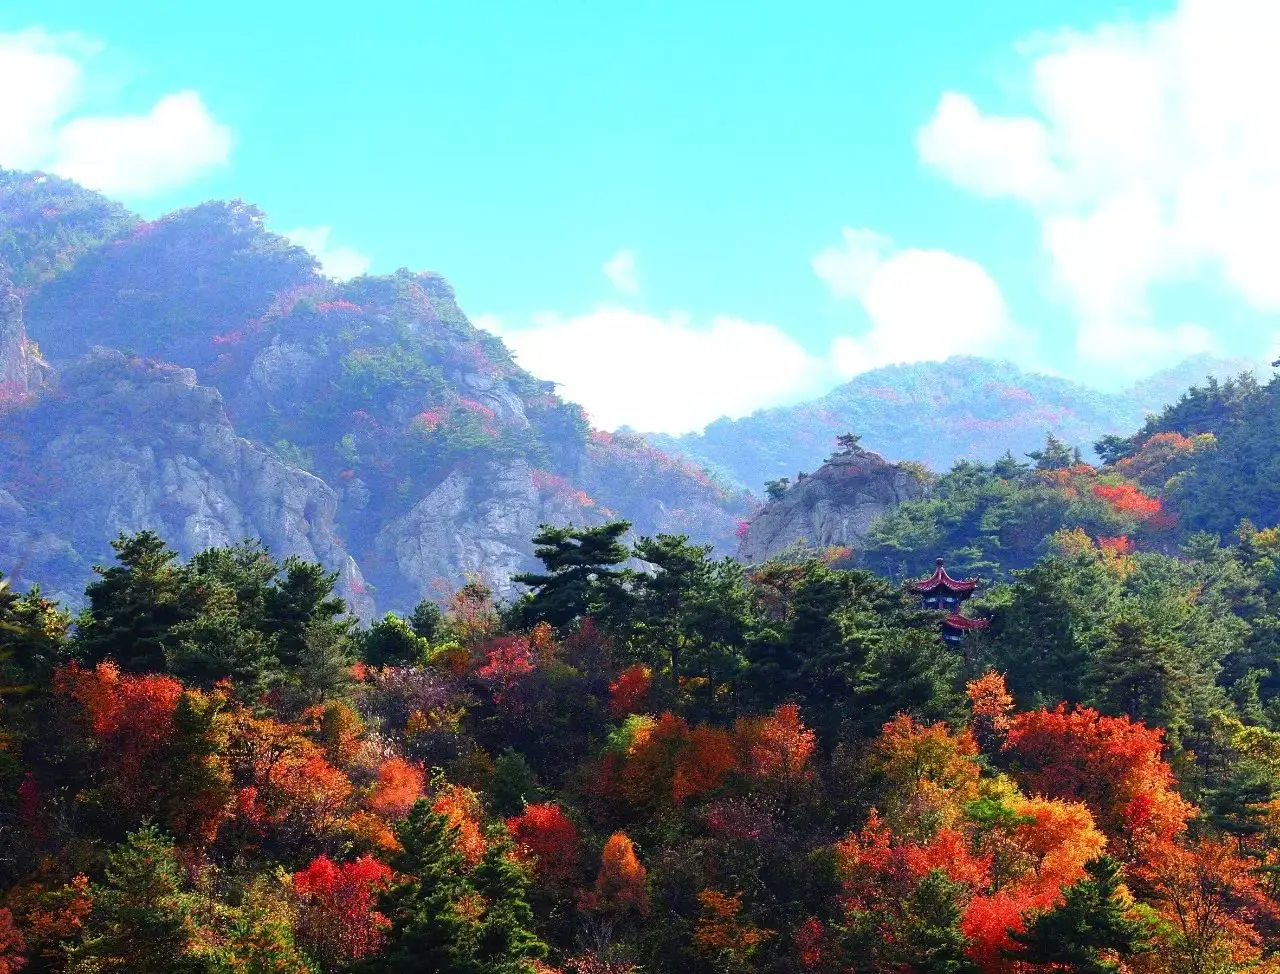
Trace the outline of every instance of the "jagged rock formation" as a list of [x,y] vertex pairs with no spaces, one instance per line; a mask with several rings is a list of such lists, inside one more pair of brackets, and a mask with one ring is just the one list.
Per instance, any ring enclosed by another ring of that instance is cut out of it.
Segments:
[[832,457],[814,473],[791,485],[779,499],[770,502],[752,519],[738,549],[738,558],[748,563],[759,563],[798,547],[819,550],[834,547],[859,548],[877,518],[906,501],[922,498],[925,488],[918,470],[887,462],[881,455],[859,448]]
[[69,598],[83,585],[86,562],[109,560],[108,540],[119,534],[152,528],[185,555],[210,547],[260,537],[277,557],[300,556],[338,572],[341,592],[362,616],[373,612],[361,572],[333,531],[339,497],[322,480],[286,463],[271,452],[235,434],[218,391],[198,384],[193,370],[126,357],[119,352],[100,349],[63,372],[58,395],[13,411],[6,418],[6,434],[0,445],[0,515],[0,535],[27,579],[39,580]]
[[27,337],[23,322],[21,300],[14,288],[0,271],[0,409],[4,409],[6,405],[21,402],[45,385],[50,379],[50,370]]

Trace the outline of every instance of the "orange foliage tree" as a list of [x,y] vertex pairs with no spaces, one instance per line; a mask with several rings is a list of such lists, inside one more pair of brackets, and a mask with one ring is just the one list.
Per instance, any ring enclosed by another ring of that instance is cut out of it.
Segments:
[[716,959],[720,967],[731,971],[748,969],[750,959],[760,945],[775,935],[775,931],[763,928],[742,918],[742,892],[726,894],[713,889],[705,889],[698,894],[700,914],[694,928],[694,942],[704,952]]
[[600,868],[593,889],[583,894],[580,904],[588,911],[607,914],[620,918],[633,913],[643,915],[648,913],[647,871],[638,858],[632,841],[624,832],[614,832],[606,842],[602,852]]
[[1274,931],[1280,918],[1276,902],[1266,894],[1260,883],[1256,863],[1240,856],[1229,839],[1205,838],[1193,845],[1181,845],[1163,850],[1160,856],[1143,863],[1136,871],[1150,889],[1150,897],[1163,921],[1162,949],[1151,958],[1152,968],[1161,972],[1198,974],[1249,969],[1261,959],[1265,942],[1262,930]]
[[992,670],[967,683],[966,690],[971,706],[972,716],[970,724],[974,737],[984,750],[998,749],[1003,743],[1010,725],[1010,717],[1014,704],[1013,697],[1009,692],[1003,674]]
[[1162,756],[1163,732],[1123,717],[1106,717],[1091,708],[1057,709],[1024,712],[1013,718],[1005,747],[1016,763],[1017,772],[1029,790],[1048,796],[1084,802],[1109,840],[1112,854],[1133,863],[1161,854],[1184,829],[1192,808],[1176,793],[1174,774]]
[[459,785],[449,785],[436,795],[432,804],[433,811],[444,816],[450,825],[457,828],[456,847],[468,865],[474,867],[482,860],[487,849],[487,843],[482,830],[482,812],[479,798],[473,790]]
[[392,757],[383,762],[378,768],[377,779],[366,802],[368,809],[376,815],[390,821],[397,821],[404,818],[417,800],[424,795],[425,776],[421,768],[401,757]]
[[924,835],[932,830],[954,824],[967,804],[976,798],[980,772],[976,759],[977,749],[973,736],[967,729],[955,733],[942,721],[925,727],[908,715],[902,714],[885,725],[880,736],[870,747],[867,759],[868,770],[882,783],[884,810],[895,832]]

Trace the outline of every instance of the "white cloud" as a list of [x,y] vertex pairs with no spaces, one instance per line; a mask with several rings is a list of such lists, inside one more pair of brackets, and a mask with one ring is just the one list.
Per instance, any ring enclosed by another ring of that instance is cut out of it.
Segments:
[[74,118],[58,131],[58,151],[50,167],[56,173],[103,192],[128,197],[142,197],[179,187],[228,162],[232,141],[230,129],[214,121],[196,92],[186,91],[163,97],[146,115]]
[[634,296],[639,292],[639,283],[636,256],[632,250],[624,249],[615,253],[602,267],[603,272],[616,289],[624,294]]
[[477,320],[485,329],[499,332],[524,367],[538,376],[558,382],[565,397],[585,406],[596,425],[609,430],[625,424],[642,430],[678,433],[699,429],[721,416],[739,417],[760,408],[819,392],[827,366],[775,326],[720,314],[703,326],[678,313],[664,318],[608,306],[586,315],[566,318],[551,314],[536,315],[531,327],[513,327],[488,315]]
[[141,198],[177,188],[227,163],[232,145],[231,131],[212,117],[196,92],[185,91],[163,96],[146,113],[130,115],[77,115],[90,82],[85,73],[98,46],[75,35],[51,34],[37,27],[19,32],[0,35],[0,165],[12,168],[39,168],[75,180],[88,187],[127,198]]
[[313,254],[319,262],[324,273],[328,276],[338,280],[347,280],[365,274],[371,265],[371,259],[365,255],[348,246],[340,245],[335,246],[330,244],[331,226],[322,226],[314,228],[299,228],[285,232],[284,236],[291,241],[305,248]]
[[1259,312],[1280,312],[1280,128],[1274,124],[1274,94],[1280,87],[1280,5],[1270,0],[1183,0],[1174,13],[1137,24],[1105,24],[1087,32],[1064,31],[1028,45],[1028,89],[1033,110],[1013,117],[985,113],[965,94],[946,92],[917,140],[921,158],[959,186],[985,196],[1018,199],[1037,216],[1056,283],[1081,316],[1076,349],[1084,359],[1105,362],[1119,371],[1141,371],[1214,344],[1207,330],[1194,324],[1158,322],[1150,307],[1151,290],[1162,283],[1194,281],[1209,272]]
[[895,251],[890,240],[869,230],[843,228],[843,243],[825,249],[813,259],[814,270],[836,296],[858,299],[870,320],[870,330],[859,336],[840,336],[831,344],[832,367],[843,378],[883,365],[921,361],[939,361],[958,354],[991,354],[1018,358],[1026,349],[1026,336],[1013,325],[999,288],[979,264],[945,251],[912,249]]

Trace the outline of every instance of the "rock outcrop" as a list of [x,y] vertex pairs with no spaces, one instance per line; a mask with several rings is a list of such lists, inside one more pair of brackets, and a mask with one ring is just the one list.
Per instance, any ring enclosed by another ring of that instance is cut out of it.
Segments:
[[779,499],[771,501],[751,520],[738,549],[738,559],[748,563],[760,563],[791,549],[800,548],[819,550],[834,547],[859,548],[877,518],[906,501],[920,499],[925,488],[915,470],[887,462],[881,455],[858,448],[830,459],[815,472],[791,485]]
[[7,279],[0,273],[0,410],[6,405],[23,401],[49,381],[50,371],[28,339],[23,324],[21,300]]
[[535,568],[531,540],[540,524],[592,523],[601,520],[586,497],[565,496],[550,479],[517,460],[506,464],[492,464],[472,474],[457,468],[406,514],[386,524],[376,539],[378,578],[387,579],[379,589],[396,604],[411,604],[420,598],[437,598],[460,581],[460,576],[475,577],[491,587],[499,597],[510,598],[519,593],[512,576]]
[[97,350],[62,373],[59,394],[16,410],[6,417],[7,436],[0,440],[0,527],[11,562],[25,565],[23,574],[72,599],[86,580],[88,563],[110,560],[107,542],[118,534],[152,528],[183,554],[260,537],[278,558],[296,555],[339,573],[340,590],[361,617],[374,610],[359,568],[333,532],[338,495],[320,479],[283,461],[275,454],[236,435],[216,390],[198,384],[193,370],[125,357],[121,352]]

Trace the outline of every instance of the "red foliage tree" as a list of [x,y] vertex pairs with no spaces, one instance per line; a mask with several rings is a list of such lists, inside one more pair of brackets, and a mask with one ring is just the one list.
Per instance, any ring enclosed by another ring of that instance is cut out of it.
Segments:
[[760,718],[739,720],[735,726],[735,735],[744,753],[746,772],[755,779],[790,784],[808,775],[807,766],[816,746],[816,735],[801,722],[798,705],[782,704],[771,715]]
[[614,718],[620,720],[630,714],[639,712],[652,684],[652,671],[648,667],[638,664],[625,669],[609,686],[609,709]]
[[26,947],[23,936],[14,924],[12,912],[6,908],[0,908],[0,974],[14,974],[27,964],[22,955]]
[[378,892],[386,886],[393,875],[388,867],[368,855],[340,866],[322,855],[293,877],[294,890],[299,900],[298,935],[300,942],[326,964],[335,966],[364,957],[380,949],[389,920],[374,909]]
[[1163,732],[1123,717],[1105,717],[1089,707],[1069,710],[1062,704],[1055,709],[1024,712],[1013,718],[1005,747],[1016,761],[1017,770],[1029,790],[1047,796],[1084,802],[1109,840],[1114,854],[1133,863],[1162,853],[1184,829],[1192,809],[1176,792],[1174,774],[1162,756]]
[[75,664],[59,669],[54,676],[54,691],[75,701],[82,707],[88,729],[112,771],[125,780],[121,784],[132,788],[151,787],[157,783],[151,775],[144,776],[144,772],[154,771],[154,760],[173,736],[174,714],[183,689],[180,682],[168,676],[122,674],[113,663],[103,663],[87,670]]
[[507,826],[522,858],[532,862],[538,875],[556,884],[567,884],[576,876],[579,839],[578,829],[557,804],[528,804],[522,814],[507,819]]

